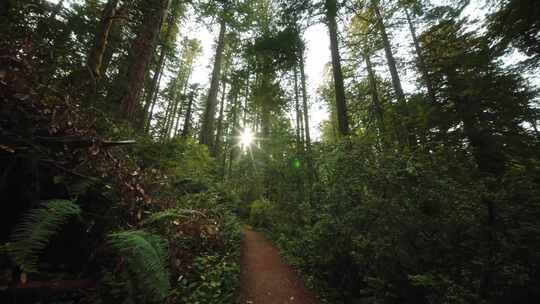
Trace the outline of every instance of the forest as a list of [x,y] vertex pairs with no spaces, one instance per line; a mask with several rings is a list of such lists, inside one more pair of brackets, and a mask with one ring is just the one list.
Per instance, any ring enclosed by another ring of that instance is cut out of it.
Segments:
[[0,5],[0,279],[0,303],[166,303],[209,304],[328,303],[365,304],[393,303],[436,304],[540,303],[540,0],[1,0]]

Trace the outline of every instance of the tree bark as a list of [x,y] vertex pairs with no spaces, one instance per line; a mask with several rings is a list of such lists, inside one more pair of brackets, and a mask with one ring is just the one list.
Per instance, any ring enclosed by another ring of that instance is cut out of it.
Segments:
[[181,119],[181,114],[185,104],[186,98],[187,89],[189,84],[189,80],[191,76],[192,70],[192,62],[190,62],[187,73],[184,83],[181,97],[182,101],[180,106],[179,115],[177,115],[177,117],[174,129],[174,136],[178,136],[180,117]]
[[147,94],[146,99],[143,110],[144,118],[141,122],[141,127],[145,128],[149,126],[152,115],[149,109],[153,110],[159,89],[159,84],[165,63],[165,46],[163,43],[161,48],[159,57],[158,62],[156,66],[157,69],[154,74]]
[[378,4],[378,0],[372,0],[373,8],[375,12],[377,24],[380,32],[387,61],[387,63],[391,76],[393,86],[397,101],[397,110],[400,117],[397,123],[398,127],[398,142],[402,143],[402,145],[412,147],[416,146],[416,138],[414,133],[409,131],[409,127],[403,122],[403,118],[409,117],[407,108],[406,101],[401,82],[398,73],[396,61],[394,57],[389,39],[381,12]]
[[370,56],[366,51],[364,54],[364,59],[366,63],[367,69],[370,88],[372,99],[373,108],[375,113],[378,125],[378,130],[379,128],[380,135],[384,134],[384,113],[380,102],[377,85],[375,74],[373,70]]
[[[228,176],[230,177],[232,174],[232,164],[236,156],[237,148],[238,148],[235,142],[237,138],[239,129],[240,129],[239,118],[238,120],[239,115],[238,111],[240,110],[241,106],[241,100],[240,102],[237,97],[233,102],[232,111],[232,129],[230,132],[230,137],[229,141],[233,143],[230,146],[229,153]],[[249,83],[249,79],[246,79],[246,87]],[[247,91],[246,89],[246,102],[247,100]]]
[[388,67],[391,75],[392,83],[394,90],[397,99],[399,104],[404,105],[405,103],[405,98],[401,83],[397,69],[397,65],[395,59],[393,55],[391,46],[384,22],[378,5],[378,1],[374,0],[373,5],[377,20],[377,24],[379,29],[383,44],[387,61]]
[[[309,187],[313,186],[313,181],[316,173],[315,172],[312,155],[309,118],[309,112],[307,96],[306,80],[304,66],[304,62],[303,51],[300,58],[300,72],[302,89],[303,111],[305,126],[304,124],[305,134],[306,158],[308,169],[308,179]],[[311,201],[311,195],[312,194],[308,193],[308,200]]]
[[306,148],[309,155],[311,152],[311,142],[309,122],[309,114],[307,98],[306,78],[305,76],[304,63],[303,54],[299,62],[300,68],[300,72],[302,92],[303,112],[304,118],[305,136],[305,140]]
[[195,92],[190,92],[187,106],[184,124],[181,136],[185,138],[189,135],[190,129],[190,124],[192,111],[194,96],[195,96]]
[[101,75],[103,60],[107,45],[109,36],[114,20],[116,16],[118,0],[109,0],[106,4],[103,11],[101,20],[98,26],[94,40],[94,44],[89,54],[87,62],[87,66],[89,70],[94,81],[95,82],[99,81],[102,75]]
[[294,68],[294,81],[295,97],[295,101],[296,123],[296,138],[298,150],[299,152],[303,152],[304,150],[303,143],[302,145],[301,138],[300,128],[302,116],[300,111],[299,100],[298,74],[296,65]]
[[226,24],[223,16],[220,23],[220,29],[216,51],[210,88],[202,121],[200,139],[200,143],[206,145],[212,151],[214,136],[213,137],[214,129],[215,114],[217,105],[217,97],[220,78],[221,65],[225,43]]
[[215,156],[221,155],[220,151],[223,132],[223,116],[225,103],[226,89],[226,82],[223,81],[222,88],[222,94],[220,104],[220,108],[218,120],[217,129],[214,148],[214,152]]
[[158,76],[155,87],[152,91],[152,99],[150,103],[150,107],[148,111],[144,111],[148,113],[145,122],[145,126],[144,128],[146,132],[148,132],[150,128],[151,122],[153,117],[153,113],[158,96],[159,92],[159,89],[161,81],[162,75],[162,71],[164,66],[162,65],[160,70]]
[[121,103],[120,116],[125,119],[131,122],[135,122],[139,110],[139,100],[144,81],[145,72],[150,61],[155,48],[155,42],[160,30],[168,8],[169,0],[161,0],[148,2],[151,5],[145,13],[142,25],[132,45],[131,61],[128,70],[127,84],[120,102]]
[[338,124],[338,129],[341,136],[349,135],[349,126],[347,114],[347,110],[343,77],[340,59],[337,32],[337,25],[336,21],[337,9],[337,5],[336,0],[325,0],[325,7],[330,39],[330,44],[332,59],[332,65],[334,80],[336,103],[336,108]]

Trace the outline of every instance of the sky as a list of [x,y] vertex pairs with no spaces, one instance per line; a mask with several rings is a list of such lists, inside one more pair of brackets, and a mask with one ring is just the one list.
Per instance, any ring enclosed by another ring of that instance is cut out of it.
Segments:
[[[328,32],[325,24],[319,23],[311,26],[304,32],[304,39],[306,43],[306,60],[305,67],[310,109],[309,113],[312,138],[316,139],[320,137],[319,124],[328,118],[329,112],[326,106],[317,99],[316,91],[323,82],[325,74],[325,68],[331,59]],[[211,25],[195,23],[195,18],[189,16],[180,30],[180,35],[184,35],[190,38],[198,38],[202,44],[202,55],[196,63],[190,83],[198,83],[203,87],[208,87],[211,75],[211,71],[214,55],[214,46],[219,31],[218,24]],[[400,31],[390,31],[396,57],[409,62],[412,58],[411,38],[405,26]],[[478,30],[482,28],[482,23],[488,11],[483,7],[485,0],[472,0],[470,4],[462,14],[472,20],[476,19],[480,21],[469,28],[471,30]],[[399,70],[405,92],[410,93],[416,90],[415,75],[409,68]],[[515,53],[503,59],[506,64],[510,65],[524,59],[523,55]],[[381,65],[376,71],[384,75],[388,75],[385,65]],[[531,77],[533,85],[540,85],[540,76]],[[432,0],[437,4],[448,3],[452,0]],[[80,0],[67,0],[67,5]],[[60,0],[49,0],[51,2],[56,3]]]
[[[327,106],[318,100],[316,92],[318,88],[322,85],[324,80],[325,68],[331,62],[331,55],[329,45],[329,38],[326,25],[319,23],[313,25],[306,30],[304,34],[304,38],[306,43],[306,59],[305,68],[310,106],[309,117],[310,115],[310,129],[312,136],[315,140],[319,138],[321,134],[319,126],[323,121],[328,119],[329,113]],[[214,46],[219,30],[217,25],[209,29],[193,22],[186,22],[185,27],[188,38],[199,38],[202,42],[203,54],[199,60],[198,65],[192,79],[192,82],[200,83],[204,87],[208,86],[214,54]],[[411,45],[412,41],[406,28],[403,28],[401,31],[392,33],[394,37],[393,42],[397,58],[406,58],[411,56]],[[481,19],[485,16],[486,12],[482,7],[483,0],[473,0],[469,7],[465,10],[464,15],[470,18],[477,18]],[[416,88],[416,83],[406,80],[408,79],[412,80],[416,78],[406,74],[412,71],[400,70],[403,86],[406,93],[413,92]],[[378,71],[387,74],[384,66]],[[437,0],[440,2],[445,2],[445,0]]]
[[[310,116],[311,130],[314,138],[320,137],[319,125],[322,121],[328,118],[328,110],[323,104],[315,101],[316,93],[317,88],[322,84],[325,66],[330,60],[329,39],[325,24],[315,24],[306,30],[304,34],[304,38],[306,42],[306,60],[305,67],[308,95],[310,98],[311,107],[309,112]],[[201,40],[203,52],[201,57],[198,61],[191,79],[192,83],[199,83],[206,88],[209,84],[213,60],[215,53],[215,43],[219,32],[219,28],[216,24],[210,29],[206,26],[198,24],[194,22],[185,22],[183,31],[190,38],[196,38]]]

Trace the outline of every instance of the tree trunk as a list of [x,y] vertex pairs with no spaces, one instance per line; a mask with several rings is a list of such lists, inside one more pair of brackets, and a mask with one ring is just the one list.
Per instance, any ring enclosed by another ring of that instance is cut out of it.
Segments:
[[423,54],[416,34],[416,30],[410,16],[409,12],[407,8],[405,8],[406,17],[416,53],[418,62],[418,67],[423,77],[426,87],[430,101],[434,104],[436,103],[436,99],[435,90],[432,82],[427,70]]
[[131,61],[128,70],[127,84],[124,89],[124,94],[120,100],[121,105],[120,116],[132,122],[137,118],[136,116],[141,109],[139,109],[139,100],[144,81],[145,72],[150,61],[155,48],[155,42],[160,30],[168,8],[169,0],[160,0],[158,1],[147,2],[150,6],[145,13],[143,22],[135,39],[132,45]]
[[[307,96],[306,81],[304,66],[303,51],[300,60],[300,71],[302,90],[303,107],[303,111],[305,126],[304,124],[305,134],[306,158],[307,163],[308,167],[308,181],[310,188],[313,184],[315,173],[312,155],[309,118],[309,112]],[[311,201],[310,193],[308,193],[308,200]]]
[[149,131],[153,115],[153,112],[158,98],[160,83],[161,83],[162,71],[164,66],[162,65],[160,70],[158,76],[155,87],[152,91],[152,98],[150,103],[150,107],[148,111],[144,111],[148,113],[145,121],[145,125],[144,129],[147,133]]
[[174,106],[176,103],[176,89],[178,81],[181,75],[177,75],[174,79],[172,84],[171,85],[168,98],[167,108],[166,108],[164,120],[160,136],[162,140],[169,137],[168,136],[168,132],[170,120],[174,110]]
[[157,69],[154,74],[147,94],[146,99],[143,110],[144,118],[141,122],[141,127],[147,128],[145,127],[150,124],[150,122],[152,115],[150,112],[150,108],[152,108],[152,111],[155,104],[155,96],[157,99],[157,94],[159,90],[159,84],[165,63],[165,45],[162,44],[162,48],[161,48],[159,57],[158,62],[156,66]]
[[303,152],[304,150],[301,140],[300,128],[302,116],[301,115],[299,103],[299,96],[298,77],[297,73],[298,74],[296,66],[294,68],[294,79],[295,101],[296,123],[296,138],[298,150],[299,152]]
[[217,129],[214,148],[214,152],[215,156],[221,155],[220,151],[223,132],[223,116],[225,103],[226,91],[226,82],[223,81],[222,90],[222,95],[220,103],[220,108],[218,120]]
[[165,139],[169,139],[170,138],[172,129],[177,116],[178,115],[179,115],[178,107],[180,103],[180,98],[176,94],[173,98],[172,108],[166,125]]
[[373,108],[376,116],[379,131],[380,135],[384,135],[384,114],[382,106],[380,102],[377,85],[375,74],[373,70],[370,55],[365,51],[364,58],[366,63],[367,69],[370,88],[372,99]]
[[178,136],[180,117],[181,119],[181,114],[185,104],[186,98],[187,89],[189,84],[189,80],[191,76],[192,70],[192,62],[189,63],[187,74],[184,83],[181,98],[182,98],[182,102],[180,107],[179,114],[176,121],[174,129],[174,136]]
[[184,124],[181,136],[185,138],[189,135],[190,129],[190,124],[192,111],[194,96],[195,96],[195,92],[190,92],[186,112]]
[[329,29],[330,43],[332,59],[332,67],[334,79],[336,103],[336,107],[338,124],[338,129],[341,136],[349,135],[349,126],[347,114],[347,110],[343,77],[340,59],[337,32],[337,25],[336,21],[337,9],[337,5],[336,0],[325,0],[325,4],[328,29]]
[[302,91],[303,111],[304,119],[305,125],[304,123],[305,131],[305,136],[306,142],[305,140],[306,148],[309,155],[311,152],[311,140],[310,135],[309,118],[309,114],[307,98],[306,77],[305,78],[304,64],[303,55],[301,59],[300,57],[300,72]]
[[211,150],[212,150],[214,135],[214,127],[215,115],[217,104],[217,97],[220,78],[221,65],[225,43],[226,24],[224,18],[222,18],[220,24],[220,31],[215,56],[211,82],[205,109],[203,116],[201,128],[200,141],[201,144],[205,144]]
[[[239,118],[238,120],[239,115],[238,111],[240,110],[241,106],[241,102],[236,98],[233,103],[232,114],[232,129],[230,135],[229,141],[233,143],[230,146],[229,154],[228,175],[229,177],[232,176],[232,164],[236,156],[237,148],[235,141],[237,139],[239,128],[240,130]],[[250,83],[248,78],[246,81],[246,86]],[[247,91],[246,89],[246,101],[247,99]]]
[[398,135],[398,141],[403,145],[411,147],[416,146],[416,138],[413,132],[410,132],[409,127],[403,122],[403,118],[409,117],[404,93],[397,69],[397,65],[393,55],[391,46],[382,15],[378,4],[378,0],[372,0],[373,6],[377,20],[377,23],[381,36],[389,70],[391,75],[392,83],[397,100],[397,110],[400,117],[397,123],[398,129],[397,133]]
[[384,22],[378,5],[378,1],[374,0],[373,5],[377,20],[377,25],[378,25],[384,48],[388,66],[391,76],[393,88],[397,99],[399,104],[404,105],[405,103],[405,98],[401,83],[397,69],[397,65],[395,59],[393,55],[391,46]]
[[87,62],[87,66],[95,83],[100,80],[101,76],[102,66],[104,54],[106,49],[110,32],[116,15],[118,0],[109,0],[106,4],[102,14],[102,17],[99,25],[98,26],[94,40],[94,44],[89,54]]

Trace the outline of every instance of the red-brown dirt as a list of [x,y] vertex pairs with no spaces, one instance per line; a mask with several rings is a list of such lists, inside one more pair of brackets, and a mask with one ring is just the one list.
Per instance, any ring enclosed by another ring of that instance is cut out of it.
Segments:
[[241,283],[240,304],[317,304],[319,303],[313,295],[304,285],[302,281],[289,265],[281,258],[276,248],[258,232],[248,229],[244,229],[244,239],[242,244],[241,267]]

